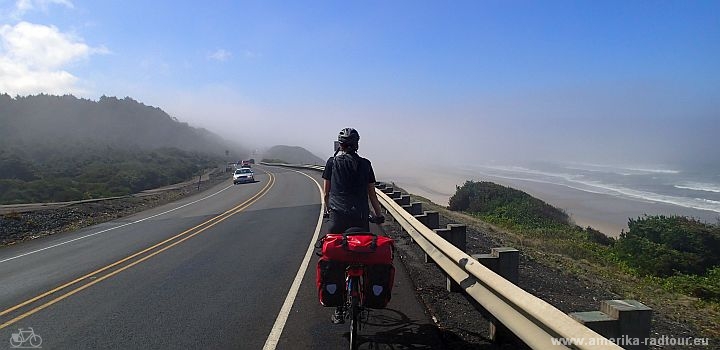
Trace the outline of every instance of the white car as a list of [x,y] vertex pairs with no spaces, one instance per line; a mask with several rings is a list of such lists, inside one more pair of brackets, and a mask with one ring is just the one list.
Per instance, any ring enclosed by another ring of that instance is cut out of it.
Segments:
[[239,168],[241,169],[236,169],[233,175],[233,183],[235,184],[247,182],[255,182],[254,178],[254,174],[251,168]]

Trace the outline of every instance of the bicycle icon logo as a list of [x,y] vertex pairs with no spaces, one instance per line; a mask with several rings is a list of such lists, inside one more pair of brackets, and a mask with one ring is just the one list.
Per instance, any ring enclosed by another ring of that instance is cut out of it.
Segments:
[[12,333],[11,335],[10,342],[11,348],[35,348],[33,349],[41,348],[42,339],[39,335],[35,333],[32,327],[28,327],[29,330],[24,330],[20,328],[17,333]]

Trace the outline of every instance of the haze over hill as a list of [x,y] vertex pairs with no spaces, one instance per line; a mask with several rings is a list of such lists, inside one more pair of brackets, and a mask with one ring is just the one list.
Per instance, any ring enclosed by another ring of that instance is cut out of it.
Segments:
[[243,147],[229,143],[209,131],[192,127],[170,116],[159,108],[147,106],[130,98],[101,97],[98,101],[79,99],[71,95],[59,96],[43,95],[13,98],[0,94],[0,203],[18,203],[73,200],[129,194],[147,189],[184,181],[196,175],[205,168],[215,167],[229,157],[245,158],[248,153]]
[[281,160],[288,163],[295,164],[307,164],[324,165],[325,161],[302,147],[297,146],[275,145],[262,154],[264,159],[270,159]]
[[7,147],[20,146],[32,149],[37,146],[50,146],[57,143],[93,142],[98,144],[121,148],[134,147],[145,149],[169,147],[190,151],[219,155],[223,155],[226,149],[238,153],[246,154],[247,150],[237,145],[228,146],[229,142],[205,129],[192,127],[172,117],[159,108],[145,105],[129,97],[121,99],[103,96],[97,101],[77,98],[71,95],[59,96],[43,95],[12,98],[4,93],[0,98],[0,145]]

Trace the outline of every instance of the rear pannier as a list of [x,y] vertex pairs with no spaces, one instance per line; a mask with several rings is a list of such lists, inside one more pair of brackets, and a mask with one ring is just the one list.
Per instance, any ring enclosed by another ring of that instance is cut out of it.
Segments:
[[354,264],[364,265],[364,298],[365,306],[371,308],[384,308],[390,300],[394,279],[395,270],[392,264],[393,260],[393,240],[388,237],[375,235],[371,233],[350,233],[345,235],[339,234],[328,234],[320,240],[318,247],[322,247],[321,255],[317,267],[316,283],[320,302],[323,306],[330,306],[334,307],[343,305],[345,294],[345,271],[348,266]]

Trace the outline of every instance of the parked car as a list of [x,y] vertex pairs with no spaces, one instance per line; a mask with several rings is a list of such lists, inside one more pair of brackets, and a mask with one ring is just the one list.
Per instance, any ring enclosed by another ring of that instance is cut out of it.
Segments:
[[254,178],[254,174],[252,170],[249,168],[242,168],[235,170],[235,172],[233,175],[233,183],[235,184],[249,182],[255,182]]

